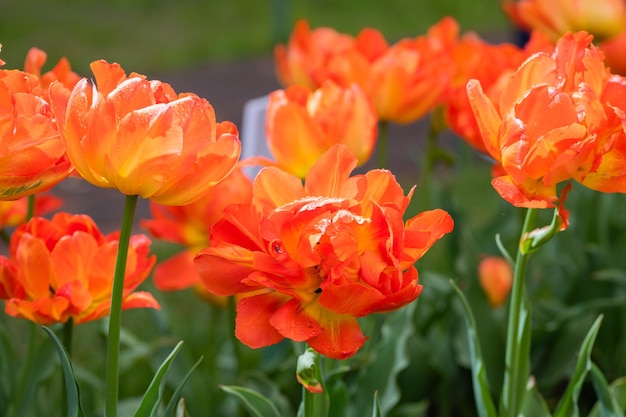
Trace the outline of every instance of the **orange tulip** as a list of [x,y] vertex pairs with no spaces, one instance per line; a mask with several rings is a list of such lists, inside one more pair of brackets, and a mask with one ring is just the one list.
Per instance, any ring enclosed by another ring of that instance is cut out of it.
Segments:
[[333,79],[329,72],[329,63],[339,56],[351,50],[354,46],[354,40],[352,36],[340,33],[330,27],[322,27],[312,30],[306,20],[300,19],[296,23],[287,45],[277,45],[274,51],[274,57],[276,64],[276,75],[283,86],[302,85],[313,90],[319,87],[328,79]]
[[39,79],[39,86],[45,91],[53,81],[59,81],[67,88],[72,88],[77,84],[81,77],[71,70],[71,66],[67,58],[62,57],[53,68],[53,69],[42,74],[42,69],[45,64],[47,59],[47,55],[43,50],[36,48],[31,48],[26,57],[24,65],[24,71],[34,75]]
[[[614,108],[625,100],[613,92],[620,89],[618,82],[609,83],[611,75],[603,63],[603,54],[590,43],[591,37],[583,32],[567,35],[560,39],[553,54],[539,53],[532,56],[504,82],[499,102],[495,103],[485,94],[477,80],[470,80],[467,86],[469,99],[488,152],[499,163],[502,173],[491,182],[503,198],[516,206],[541,208],[553,207],[556,200],[556,185],[573,177],[589,187],[593,181],[600,182],[591,188],[599,189],[601,185],[614,190],[624,189],[619,161],[625,159],[622,142],[616,138],[623,134],[623,110]],[[602,98],[613,94],[613,104]]]
[[356,84],[344,89],[328,80],[322,87],[312,92],[303,86],[292,86],[285,90],[278,90],[270,94],[266,120],[266,133],[268,148],[275,159],[277,166],[301,178],[305,177],[309,169],[322,154],[335,144],[345,144],[356,154],[360,166],[368,161],[374,150],[377,137],[377,116],[369,100]]
[[307,343],[317,351],[332,358],[343,359],[355,354],[366,340],[356,318],[374,313],[395,310],[414,300],[421,292],[415,263],[438,240],[453,229],[452,218],[443,210],[426,211],[403,223],[403,216],[410,200],[388,170],[372,170],[363,175],[349,176],[358,163],[356,158],[345,145],[336,145],[319,158],[308,174],[304,183],[298,178],[275,167],[264,168],[254,180],[252,204],[231,205],[224,210],[224,218],[213,226],[210,246],[198,253],[195,263],[206,290],[219,295],[241,295],[237,305],[236,337],[252,349],[274,344],[285,338]]
[[404,38],[390,47],[371,64],[370,72],[364,89],[372,101],[381,120],[404,124],[410,123],[422,117],[444,101],[453,73],[452,53],[458,28],[456,22],[451,18],[445,18],[430,28],[427,34],[412,39]]
[[[27,212],[28,198],[24,198],[12,201],[0,201],[0,229],[7,227],[14,227],[26,222]],[[62,205],[61,199],[51,195],[40,195],[35,199],[34,216],[41,216],[57,209]]]
[[48,190],[69,175],[73,169],[60,139],[54,117],[39,85],[39,80],[36,76],[17,70],[0,70],[0,200],[15,200],[19,198]]
[[455,46],[452,54],[455,66],[455,73],[444,106],[446,121],[451,130],[465,140],[476,149],[487,154],[487,150],[484,144],[467,96],[466,85],[470,79],[476,79],[480,82],[483,89],[493,102],[497,102],[500,94],[500,80],[518,68],[521,63],[533,53],[541,51],[553,51],[554,47],[549,41],[538,32],[534,32],[530,42],[522,49],[512,44],[506,43],[495,45],[486,42],[473,33],[464,34],[458,41]]
[[492,307],[498,307],[503,305],[506,301],[511,289],[513,281],[513,269],[509,262],[504,258],[496,256],[489,256],[481,260],[478,268],[479,282],[486,294],[489,302]]
[[611,193],[626,193],[626,78],[618,75],[612,75],[607,82],[600,97],[605,114],[600,113],[595,121],[602,130],[597,136],[593,144],[590,155],[587,159],[576,171],[573,176],[575,180],[596,191]]
[[214,110],[207,101],[193,94],[176,94],[168,84],[157,81],[148,81],[144,77],[134,73],[127,77],[121,66],[100,60],[90,64],[97,84],[97,89],[86,79],[82,79],[71,92],[55,81],[50,88],[51,102],[68,156],[81,176],[94,185],[106,188],[116,188],[126,195],[137,195],[165,205],[186,205],[199,198],[231,172],[240,155],[240,144],[234,124],[228,122],[216,123]]
[[235,169],[226,179],[216,185],[211,191],[196,202],[183,206],[164,206],[151,202],[150,209],[153,219],[141,221],[142,227],[146,228],[154,237],[182,245],[186,249],[156,265],[153,277],[155,285],[161,291],[173,291],[193,287],[203,293],[199,278],[193,263],[193,259],[196,253],[203,248],[209,246],[209,236],[211,228],[222,216],[222,212],[227,205],[249,203],[252,198],[252,182],[240,169]]
[[526,29],[538,29],[555,41],[568,32],[585,31],[590,33],[599,39],[606,39],[616,36],[626,28],[626,3],[622,0],[503,0],[503,7],[515,23]]
[[[103,236],[89,216],[58,213],[50,220],[36,217],[16,229],[10,240],[10,258],[0,257],[0,298],[6,300],[5,312],[12,316],[27,319],[42,325],[65,322],[71,318],[77,324],[101,318],[109,314],[113,275],[115,267],[118,243],[117,234]],[[148,293],[134,291],[148,275],[156,260],[154,255],[149,255],[150,241],[143,235],[131,236],[124,286],[123,308],[159,308],[157,301]]]
[[380,32],[366,27],[355,37],[339,33],[330,28],[324,27],[311,31],[307,22],[302,20],[298,21],[287,46],[279,45],[275,51],[276,66],[279,80],[286,86],[300,84],[312,89],[319,88],[328,79],[346,88],[354,83],[359,84],[373,103],[380,120],[405,124],[415,121],[442,103],[451,75],[452,66],[451,53],[457,23],[451,18],[445,18],[430,29],[426,35],[403,39],[390,47]]

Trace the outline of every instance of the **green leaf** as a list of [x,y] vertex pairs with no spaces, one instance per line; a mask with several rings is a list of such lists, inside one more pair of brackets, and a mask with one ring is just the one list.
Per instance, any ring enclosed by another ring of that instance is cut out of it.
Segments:
[[[524,292],[522,295],[522,301],[520,306],[518,334],[513,336],[514,342],[517,346],[517,354],[513,359],[513,364],[505,364],[505,372],[504,385],[509,381],[514,385],[513,393],[514,397],[510,399],[509,410],[513,411],[516,416],[524,403],[530,376],[530,358],[531,336],[531,326],[530,307],[527,294]],[[510,370],[515,369],[516,379],[510,378]],[[504,394],[500,401],[506,400]]]
[[598,397],[598,402],[588,417],[596,416],[599,411],[601,417],[625,417],[622,409],[618,403],[617,399],[602,372],[596,364],[592,362],[591,369],[591,377],[594,388]]
[[42,328],[48,335],[51,338],[59,356],[64,377],[66,395],[67,397],[67,417],[76,417],[83,414],[80,405],[78,385],[77,386],[69,356],[66,350],[55,334],[47,327],[43,326]]
[[599,316],[593,324],[582,343],[574,373],[571,378],[564,395],[561,399],[554,414],[554,417],[576,417],[580,414],[577,403],[579,394],[587,374],[591,368],[591,362],[590,357],[592,348],[600,326],[603,316]]
[[528,381],[526,394],[524,397],[524,401],[522,405],[521,416],[528,417],[550,417],[551,414],[547,405],[544,399],[538,390],[534,378],[530,377]]
[[507,250],[503,244],[501,240],[500,234],[499,233],[495,235],[495,237],[496,245],[502,256],[512,265],[515,263],[513,258]]
[[171,363],[182,347],[182,340],[175,347],[158,369],[143,397],[140,405],[134,415],[134,417],[149,417],[153,416],[158,408],[162,393],[162,383]]
[[167,406],[163,415],[165,417],[175,416],[174,415],[177,409],[178,405],[177,403],[181,393],[183,387],[193,372],[199,365],[203,358],[204,357],[200,357],[183,378],[179,385],[175,390]]
[[269,399],[262,395],[245,387],[235,386],[219,386],[225,392],[238,398],[245,408],[251,413],[252,417],[281,417],[277,409]]
[[382,417],[383,414],[381,413],[380,404],[378,397],[378,392],[375,392],[374,394],[372,412],[372,417]]
[[473,386],[477,412],[480,417],[497,417],[496,409],[491,396],[488,382],[480,347],[480,344],[477,336],[475,320],[471,309],[465,297],[454,281],[450,280],[450,283],[457,293],[465,311],[465,319],[467,327],[467,335],[470,351]]
[[395,312],[388,314],[385,318],[381,328],[381,335],[380,340],[372,350],[373,360],[365,366],[359,377],[358,384],[353,386],[354,391],[361,397],[351,405],[355,406],[357,415],[365,415],[370,411],[369,400],[377,391],[382,414],[386,414],[399,402],[401,394],[397,381],[398,376],[409,364],[409,358],[407,350],[407,344],[410,338],[415,332],[412,320],[417,303],[414,302]]
[[175,412],[175,417],[187,417],[189,416],[186,410],[184,398],[182,398],[178,401]]

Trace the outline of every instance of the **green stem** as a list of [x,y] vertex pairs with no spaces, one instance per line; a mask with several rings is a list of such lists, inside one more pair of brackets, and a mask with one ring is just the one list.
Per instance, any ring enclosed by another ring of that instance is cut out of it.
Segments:
[[106,370],[105,403],[105,417],[115,417],[117,414],[117,406],[119,386],[119,365],[120,343],[121,321],[121,312],[123,297],[124,281],[129,244],[138,196],[134,195],[131,196],[127,195],[125,202],[124,211],[118,246],[118,250],[111,297],[110,316],[109,322]]
[[5,243],[8,245],[10,242],[10,234],[4,229],[0,229],[0,239]]
[[431,120],[428,131],[423,156],[421,173],[419,178],[420,190],[419,206],[420,211],[432,208],[431,207],[431,173],[436,161],[436,154],[438,131],[433,120]]
[[27,205],[26,222],[28,222],[33,216],[34,218],[35,204],[35,195],[33,194],[34,195],[29,195],[27,198]]
[[388,161],[388,127],[389,123],[386,121],[380,121],[378,131],[378,168],[383,169],[387,167]]
[[514,269],[513,285],[509,307],[505,360],[505,371],[501,403],[501,417],[517,417],[522,404],[528,375],[528,351],[530,344],[530,335],[523,337],[523,325],[529,325],[530,312],[525,302],[525,274],[530,252],[522,249],[527,236],[533,229],[537,214],[537,209],[527,209],[526,215],[522,229]]
[[[70,317],[68,321],[63,325],[62,334],[62,342],[69,357],[71,358],[72,351],[73,325],[73,319]],[[62,395],[62,415],[67,415],[68,408],[67,397],[67,390],[65,382],[65,377],[62,373],[61,377]]]
[[[328,399],[328,395],[326,392],[314,393],[310,392],[303,384],[302,392],[303,398],[303,417],[327,417],[329,409]],[[315,352],[314,357],[314,365],[312,369],[314,373],[314,379],[321,382],[323,386],[323,380],[320,363],[320,357],[319,353]]]
[[244,361],[246,359],[241,350],[241,344],[237,338],[235,333],[236,327],[236,307],[237,301],[234,296],[229,296],[227,299],[227,312],[228,322],[230,327],[229,332],[230,337],[234,354],[236,359],[236,367],[237,367],[234,371],[234,375],[238,375],[239,369],[246,369]]

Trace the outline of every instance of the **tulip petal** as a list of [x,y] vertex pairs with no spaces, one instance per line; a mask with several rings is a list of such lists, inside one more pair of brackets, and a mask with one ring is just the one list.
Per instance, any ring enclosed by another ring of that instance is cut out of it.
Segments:
[[287,297],[275,292],[271,292],[242,298],[237,304],[236,310],[237,312],[235,333],[237,338],[246,345],[252,348],[259,348],[271,345],[281,341],[283,337],[270,323],[270,318],[279,307],[286,301]]

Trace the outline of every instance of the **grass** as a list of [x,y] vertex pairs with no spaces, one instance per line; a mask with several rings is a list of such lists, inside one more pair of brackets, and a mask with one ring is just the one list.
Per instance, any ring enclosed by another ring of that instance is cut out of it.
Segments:
[[20,68],[29,47],[36,46],[48,52],[50,62],[66,55],[77,71],[84,73],[88,71],[88,63],[99,58],[120,62],[125,68],[139,72],[183,70],[210,62],[269,55],[276,41],[285,40],[297,18],[306,17],[313,27],[330,26],[342,32],[355,34],[362,28],[368,26],[378,28],[390,40],[420,34],[445,15],[455,16],[464,30],[471,29],[486,34],[502,31],[509,26],[497,0],[423,0],[419,1],[397,0],[386,1],[366,0],[357,3],[352,0],[233,0],[228,2],[205,0],[114,0],[105,2],[94,0],[44,0],[14,1],[4,0],[0,17],[0,41],[3,45],[1,56],[9,68]]

